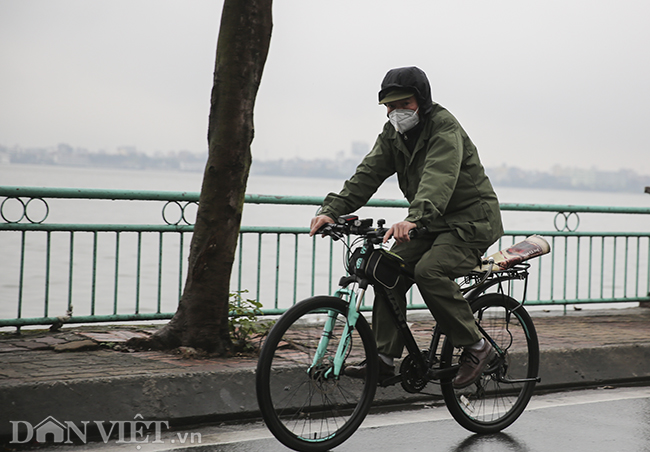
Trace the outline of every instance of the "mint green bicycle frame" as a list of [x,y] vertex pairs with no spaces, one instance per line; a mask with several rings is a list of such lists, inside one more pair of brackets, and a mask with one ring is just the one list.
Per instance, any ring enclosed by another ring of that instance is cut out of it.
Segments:
[[[342,337],[333,360],[333,367],[327,370],[324,376],[327,378],[339,378],[348,347],[351,333],[355,326],[360,312],[360,308],[367,289],[361,289],[359,294],[347,288],[341,288],[334,295],[339,298],[349,297],[347,317],[347,322],[342,333]],[[307,371],[308,373],[321,364],[328,346],[337,316],[337,312],[329,311],[327,320],[324,326],[322,335],[313,360],[312,364]]]

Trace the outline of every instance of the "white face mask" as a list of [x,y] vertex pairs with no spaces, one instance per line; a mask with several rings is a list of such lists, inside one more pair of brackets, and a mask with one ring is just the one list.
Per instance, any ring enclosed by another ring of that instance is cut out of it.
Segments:
[[419,122],[418,107],[418,110],[404,109],[396,109],[392,111],[388,114],[389,121],[393,125],[397,132],[404,133],[416,126]]

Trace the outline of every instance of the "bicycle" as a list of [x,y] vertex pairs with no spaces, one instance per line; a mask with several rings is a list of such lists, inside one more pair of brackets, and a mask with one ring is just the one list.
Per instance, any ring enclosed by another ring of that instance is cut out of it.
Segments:
[[[326,225],[319,233],[337,240],[354,235],[360,236],[347,249],[347,276],[341,277],[339,290],[332,296],[315,296],[297,303],[282,315],[269,333],[262,347],[257,366],[256,385],[258,404],[267,427],[280,442],[292,449],[305,452],[320,452],[338,446],[355,432],[369,412],[377,386],[388,386],[400,383],[405,391],[419,393],[431,380],[439,382],[444,401],[453,418],[466,429],[478,433],[498,432],[512,424],[526,408],[538,381],[539,349],[535,327],[523,304],[508,295],[503,284],[516,280],[524,281],[524,301],[529,264],[522,262],[533,256],[525,256],[517,263],[496,268],[492,260],[487,260],[463,279],[461,289],[472,308],[480,331],[498,352],[477,382],[465,389],[453,389],[452,380],[458,369],[459,352],[435,324],[429,348],[421,351],[390,291],[399,277],[412,278],[412,273],[397,256],[378,246],[386,232],[383,219],[374,228],[372,219],[360,220],[355,215],[339,217],[336,224]],[[360,308],[369,284],[377,291],[383,290],[388,296],[393,317],[404,339],[408,354],[402,361],[398,375],[378,382],[378,353],[372,331]],[[368,370],[364,379],[354,379],[345,375],[346,363],[364,359]],[[485,293],[495,287],[497,292]]]

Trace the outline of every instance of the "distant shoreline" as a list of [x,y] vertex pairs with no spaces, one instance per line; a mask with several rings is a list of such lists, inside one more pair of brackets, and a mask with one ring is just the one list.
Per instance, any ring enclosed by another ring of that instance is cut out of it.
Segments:
[[[198,154],[185,151],[162,155],[150,156],[132,149],[127,149],[117,153],[93,153],[83,150],[75,150],[68,146],[60,146],[55,149],[35,149],[7,148],[0,145],[0,166],[25,165],[55,166],[81,168],[95,168],[158,171],[203,172],[208,154]],[[499,167],[487,167],[486,171],[494,186],[521,188],[556,189],[611,192],[643,193],[650,184],[650,176],[640,175],[631,170],[601,171],[593,168],[589,170],[556,166],[549,172],[523,169],[504,165]],[[297,158],[274,160],[254,160],[251,167],[251,175],[340,179],[346,180],[354,171],[360,160],[360,157],[351,158],[307,160]]]

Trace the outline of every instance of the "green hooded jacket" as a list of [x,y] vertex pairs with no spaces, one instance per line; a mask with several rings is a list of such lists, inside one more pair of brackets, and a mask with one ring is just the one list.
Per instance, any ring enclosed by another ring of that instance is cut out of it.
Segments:
[[346,182],[340,193],[329,193],[319,213],[335,219],[342,215],[349,214],[364,206],[380,186],[387,178],[396,173],[400,188],[409,203],[408,214],[405,219],[436,233],[452,232],[440,236],[437,242],[481,249],[486,249],[503,234],[503,230],[498,199],[479,159],[477,149],[454,116],[439,104],[431,103],[429,112],[421,117],[422,128],[412,153],[408,149],[402,138],[390,123],[386,123],[373,148],[356,169],[356,173]]

